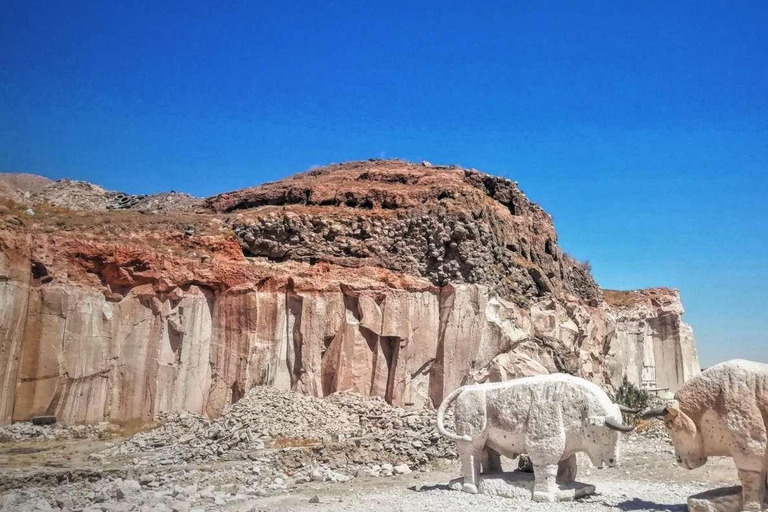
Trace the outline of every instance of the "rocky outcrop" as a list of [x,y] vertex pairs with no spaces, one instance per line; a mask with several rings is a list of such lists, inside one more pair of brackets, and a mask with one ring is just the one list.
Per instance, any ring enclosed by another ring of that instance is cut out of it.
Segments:
[[29,264],[29,255],[23,251],[15,252],[0,239],[0,271],[0,421],[7,422],[12,418],[18,380],[19,363],[21,357],[31,283],[31,274]]
[[216,212],[241,212],[229,222],[247,256],[267,258],[272,261],[328,262],[345,266],[371,265],[426,278],[437,285],[459,282],[483,284],[502,296],[519,298],[540,296],[548,293],[573,295],[595,303],[599,298],[599,289],[584,269],[560,250],[551,216],[525,196],[515,182],[474,171],[451,166],[438,167],[408,164],[398,161],[376,161],[343,164],[315,170],[278,182],[208,198],[207,205]]
[[617,366],[630,382],[638,386],[665,394],[674,394],[681,384],[700,373],[700,368],[692,328],[682,320],[683,310],[678,291],[666,288],[659,288],[625,292],[609,290],[604,291],[610,319],[615,326],[613,338],[615,354],[628,363]]
[[201,200],[184,193],[173,192],[149,195],[128,194],[107,190],[97,185],[82,181],[63,179],[54,181],[40,176],[25,174],[6,173],[0,175],[0,198],[8,199],[20,204],[31,206],[39,204],[83,211],[122,210],[148,211],[152,212],[190,210],[200,206]]
[[560,251],[550,217],[522,194],[515,183],[469,170],[377,161],[334,166],[256,188],[209,198],[202,209],[140,214],[124,211],[88,213],[36,204],[33,218],[22,213],[27,204],[9,203],[0,207],[0,421],[21,420],[44,412],[67,422],[145,421],[161,411],[188,410],[214,417],[256,385],[267,384],[321,397],[344,389],[381,397],[396,405],[436,406],[444,395],[463,383],[501,380],[551,371],[577,374],[611,389],[626,376],[635,383],[673,390],[698,370],[693,337],[684,322],[677,291],[602,292],[582,266]]

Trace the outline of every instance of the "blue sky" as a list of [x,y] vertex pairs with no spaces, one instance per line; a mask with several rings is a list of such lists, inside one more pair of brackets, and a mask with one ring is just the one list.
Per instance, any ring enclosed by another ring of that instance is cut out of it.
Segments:
[[738,2],[688,1],[666,2],[506,2],[265,2],[45,2],[5,0],[0,18],[0,170],[83,179],[128,192],[153,192],[172,189],[207,195],[276,179],[319,164],[372,157],[395,157],[469,166],[517,180],[527,194],[553,214],[564,250],[592,263],[597,280],[606,288],[634,288],[663,285],[680,288],[705,366],[734,356],[768,361],[768,52],[768,4],[763,0]]

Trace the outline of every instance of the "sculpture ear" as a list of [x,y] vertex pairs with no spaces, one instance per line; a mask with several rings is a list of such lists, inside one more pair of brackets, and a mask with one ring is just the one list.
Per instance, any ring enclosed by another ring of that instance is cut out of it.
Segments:
[[606,417],[604,416],[589,416],[588,418],[587,416],[585,423],[590,426],[603,426],[605,425]]
[[666,404],[666,408],[668,416],[672,418],[676,417],[680,412],[680,403],[676,400],[671,400]]

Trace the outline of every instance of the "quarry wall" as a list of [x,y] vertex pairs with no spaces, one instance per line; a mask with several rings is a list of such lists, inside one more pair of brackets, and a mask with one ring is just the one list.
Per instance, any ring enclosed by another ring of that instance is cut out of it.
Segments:
[[187,410],[215,417],[254,386],[267,384],[319,397],[344,390],[383,397],[395,405],[436,407],[445,395],[462,384],[502,380],[541,373],[564,372],[582,376],[612,391],[624,379],[660,393],[672,392],[700,370],[692,331],[685,321],[678,291],[662,288],[624,292],[600,290],[585,266],[561,251],[550,215],[526,198],[515,182],[473,170],[394,161],[367,161],[329,166],[273,183],[198,200],[183,195],[129,196],[80,182],[35,180],[32,192],[19,188],[25,177],[6,182],[11,191],[0,205],[0,422],[21,421],[40,414],[54,414],[64,422],[147,421],[160,411]]

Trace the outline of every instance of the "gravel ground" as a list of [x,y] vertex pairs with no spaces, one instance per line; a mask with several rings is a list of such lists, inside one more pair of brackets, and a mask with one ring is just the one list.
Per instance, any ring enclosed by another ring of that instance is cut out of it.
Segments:
[[[579,481],[596,485],[596,495],[573,502],[546,504],[481,495],[472,495],[448,489],[448,483],[460,474],[456,462],[437,471],[423,472],[386,479],[357,478],[344,485],[309,484],[291,493],[267,497],[259,501],[257,511],[360,511],[415,512],[426,511],[447,512],[473,510],[514,511],[587,511],[686,512],[686,497],[714,488],[739,484],[732,461],[725,458],[712,458],[704,467],[691,471],[680,468],[674,462],[674,451],[666,436],[651,432],[646,435],[626,435],[622,444],[622,463],[619,467],[602,470],[595,469],[585,457],[579,456]],[[512,470],[516,465],[515,461],[505,460],[505,470]],[[309,503],[316,495],[319,503]]]
[[[258,465],[223,461],[177,467],[94,466],[88,455],[101,449],[106,441],[65,441],[42,453],[24,453],[30,445],[50,442],[3,443],[0,454],[0,510],[27,512],[56,510],[93,512],[104,511],[202,512],[223,511],[239,512],[284,511],[368,511],[379,510],[411,512],[431,510],[445,512],[474,509],[507,511],[556,510],[684,511],[687,497],[712,488],[738,484],[731,460],[719,458],[694,471],[687,471],[675,465],[671,446],[666,441],[637,435],[627,435],[622,446],[622,466],[598,471],[584,458],[579,459],[579,481],[597,485],[597,495],[570,503],[545,504],[468,494],[448,489],[448,482],[460,475],[456,460],[439,461],[408,474],[374,477],[367,472],[343,482],[321,478],[300,482],[274,482],[265,486],[254,471]],[[505,469],[516,468],[516,461],[505,460]]]
[[[622,438],[620,467],[596,470],[585,456],[579,458],[578,481],[597,486],[597,494],[572,503],[542,504],[448,490],[449,482],[460,475],[453,445],[435,434],[434,411],[408,411],[354,395],[342,394],[323,401],[264,388],[255,390],[215,421],[186,414],[165,415],[157,427],[128,438],[108,438],[119,433],[106,425],[87,427],[13,425],[0,430],[0,511],[143,512],[379,511],[396,512],[480,510],[556,510],[684,511],[687,497],[705,490],[739,484],[731,459],[713,458],[703,467],[689,472],[677,466],[668,436],[657,420]],[[506,471],[517,468],[517,460],[504,460]]]
[[577,501],[548,504],[512,500],[504,498],[481,495],[474,495],[448,490],[441,484],[425,485],[419,490],[413,487],[396,487],[370,492],[342,493],[318,497],[320,504],[309,503],[304,497],[290,496],[267,499],[261,502],[260,508],[264,510],[297,511],[368,511],[411,512],[424,511],[445,512],[475,510],[514,511],[588,511],[685,512],[687,508],[685,501],[687,496],[701,492],[707,488],[705,484],[640,483],[633,479],[599,483],[597,494]]

